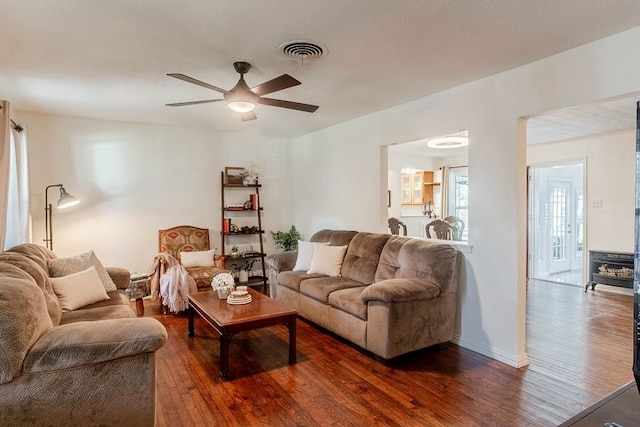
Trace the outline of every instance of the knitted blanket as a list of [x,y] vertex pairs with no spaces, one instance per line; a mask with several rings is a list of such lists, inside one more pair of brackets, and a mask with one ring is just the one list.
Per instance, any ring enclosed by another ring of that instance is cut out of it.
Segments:
[[160,294],[162,304],[167,307],[169,311],[177,312],[186,310],[188,307],[188,298],[189,293],[196,292],[197,288],[194,280],[183,267],[177,259],[165,252],[157,254],[150,268],[151,286],[151,294],[154,301]]

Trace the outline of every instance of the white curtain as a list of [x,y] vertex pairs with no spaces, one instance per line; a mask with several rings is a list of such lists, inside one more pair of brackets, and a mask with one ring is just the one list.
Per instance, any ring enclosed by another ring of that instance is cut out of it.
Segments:
[[0,142],[0,168],[2,172],[0,176],[0,207],[3,221],[0,225],[0,249],[4,250],[21,243],[27,243],[31,241],[29,208],[30,202],[29,177],[27,151],[27,139],[25,130],[11,121],[9,101],[1,101],[2,111],[0,109],[2,138]]
[[441,184],[441,218],[446,218],[449,214],[449,167],[444,165],[441,169],[442,173]]

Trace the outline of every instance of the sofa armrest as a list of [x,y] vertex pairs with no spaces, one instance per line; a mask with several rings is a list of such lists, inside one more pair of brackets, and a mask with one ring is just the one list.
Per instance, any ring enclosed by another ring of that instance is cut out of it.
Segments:
[[167,332],[163,325],[157,320],[150,318],[129,318],[125,319],[114,319],[86,322],[79,322],[57,326],[47,331],[30,349],[23,363],[23,373],[34,373],[56,371],[92,365],[143,353],[154,352],[163,346],[167,339]]
[[374,283],[368,286],[361,294],[362,301],[366,303],[372,301],[393,302],[410,301],[430,299],[437,297],[440,293],[440,288],[432,282],[424,279],[410,278],[397,278],[395,279],[389,279]]
[[269,255],[265,260],[267,269],[267,273],[269,284],[270,297],[273,299],[277,299],[277,278],[279,273],[283,271],[290,271],[294,268],[297,258],[298,251],[287,251]]
[[130,272],[124,268],[114,267],[106,267],[105,269],[115,284],[118,289],[128,289],[130,282]]
[[274,270],[276,274],[282,271],[290,271],[294,268],[297,258],[297,251],[287,251],[283,252],[270,255],[266,259],[267,267]]

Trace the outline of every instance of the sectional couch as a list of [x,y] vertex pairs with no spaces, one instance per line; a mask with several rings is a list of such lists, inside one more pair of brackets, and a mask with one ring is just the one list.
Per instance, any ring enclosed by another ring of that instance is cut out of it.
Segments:
[[106,272],[113,281],[114,289],[106,292],[108,299],[69,311],[63,311],[64,301],[60,300],[52,287],[52,280],[49,276],[49,264],[57,255],[42,246],[25,244],[0,253],[0,425],[5,426],[100,426],[153,426],[155,422],[156,388],[155,352],[164,345],[167,335],[165,328],[154,318],[137,318],[124,291],[129,284],[129,271],[118,268],[106,268]]
[[386,234],[338,230],[321,230],[311,237],[310,242],[327,243],[332,246],[347,246],[339,275],[331,276],[303,271],[294,271],[299,253],[292,251],[267,256],[271,297],[297,310],[301,316],[384,359],[389,359],[415,350],[450,341],[452,337],[456,315],[458,279],[462,256],[452,245],[427,240]]

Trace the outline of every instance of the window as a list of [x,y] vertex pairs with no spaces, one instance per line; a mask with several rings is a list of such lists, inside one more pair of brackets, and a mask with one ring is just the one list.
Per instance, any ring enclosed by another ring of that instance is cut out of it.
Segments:
[[468,167],[452,167],[449,170],[448,182],[449,180],[448,193],[448,216],[454,216],[462,220],[465,225],[462,236],[462,241],[468,241],[468,231],[469,227],[468,216]]

